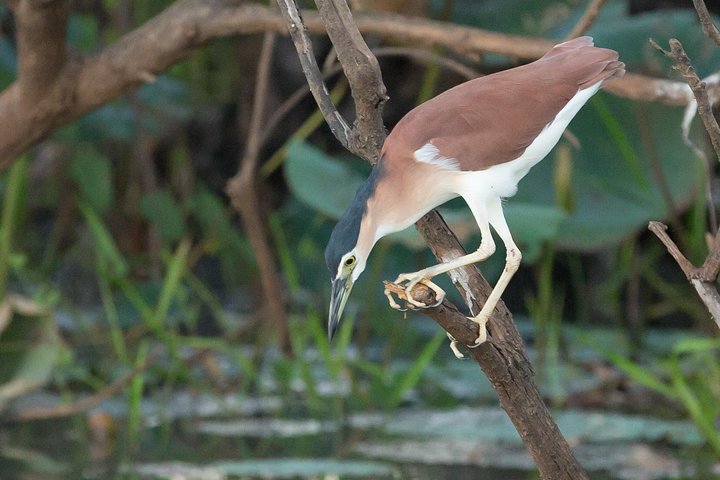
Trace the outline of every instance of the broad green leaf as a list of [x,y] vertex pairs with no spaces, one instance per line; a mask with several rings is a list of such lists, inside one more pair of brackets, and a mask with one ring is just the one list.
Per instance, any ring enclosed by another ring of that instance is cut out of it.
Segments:
[[113,199],[113,189],[111,165],[109,159],[99,153],[93,148],[88,147],[86,148],[79,148],[75,156],[70,163],[70,175],[78,186],[82,201],[93,208],[97,213],[103,213],[110,205]]
[[353,198],[356,190],[363,180],[361,176],[338,160],[327,155],[315,147],[305,142],[291,142],[287,152],[287,159],[285,163],[285,174],[289,187],[295,196],[312,208],[333,218],[339,218]]
[[167,189],[159,189],[142,197],[140,201],[140,208],[142,216],[151,224],[157,228],[162,238],[167,242],[173,242],[179,240],[185,229],[185,222],[183,212],[173,196]]
[[195,190],[190,198],[189,205],[194,219],[200,226],[207,237],[216,237],[220,241],[228,235],[233,228],[228,213],[227,209],[218,196],[212,193],[205,188],[201,187]]
[[[669,210],[659,182],[664,182],[676,208],[685,209],[701,191],[703,170],[702,164],[683,143],[680,132],[682,110],[655,104],[636,104],[600,93],[575,118],[569,128],[579,139],[582,148],[572,151],[573,175],[571,182],[574,208],[559,224],[556,242],[560,248],[577,251],[592,250],[617,243],[634,232],[645,229],[649,220],[662,220],[668,218]],[[520,183],[517,197],[508,200],[507,206],[517,202],[532,203],[536,205],[553,206],[555,202],[553,190],[553,164],[551,155],[535,167]],[[599,113],[612,115],[624,133],[628,145],[619,145],[606,127]],[[604,105],[599,109],[594,106],[595,101]],[[631,161],[623,155],[633,154]],[[641,127],[647,134],[641,134]]]
[[[561,23],[570,13],[571,7],[576,6],[582,7],[584,3],[568,0],[538,1],[529,2],[525,0],[455,0],[452,4],[451,20],[456,23],[475,26],[499,32],[529,35],[543,35],[548,29]],[[433,0],[430,5],[433,11],[442,16],[447,3],[442,0]]]
[[[667,40],[674,37],[679,39],[701,77],[707,76],[715,71],[720,60],[720,51],[705,35],[699,26],[697,15],[693,9],[661,9],[632,15],[628,13],[627,3],[623,0],[611,0],[601,11],[588,34],[594,37],[596,45],[614,49],[620,53],[620,59],[625,62],[629,71],[637,71],[654,72],[660,76],[673,76],[670,61],[648,43],[651,38],[668,50]],[[575,23],[570,18],[563,30],[557,32],[557,38],[562,38]]]

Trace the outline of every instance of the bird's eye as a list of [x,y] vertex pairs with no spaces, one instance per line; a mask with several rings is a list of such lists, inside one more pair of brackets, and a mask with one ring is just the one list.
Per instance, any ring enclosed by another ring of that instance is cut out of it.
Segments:
[[344,264],[348,267],[352,266],[355,262],[355,258],[354,256],[350,256],[345,260]]

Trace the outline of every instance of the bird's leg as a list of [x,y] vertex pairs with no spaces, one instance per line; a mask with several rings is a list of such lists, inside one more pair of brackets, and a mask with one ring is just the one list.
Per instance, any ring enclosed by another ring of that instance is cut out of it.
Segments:
[[[481,244],[475,252],[456,258],[450,261],[438,264],[416,272],[400,274],[393,283],[404,286],[406,301],[409,306],[417,308],[428,308],[439,305],[444,298],[446,292],[429,280],[438,275],[460,267],[485,260],[495,252],[495,244],[489,229],[487,222],[481,229],[482,239]],[[436,295],[436,305],[427,305],[414,299],[411,294],[412,288],[419,283],[424,284],[434,291]],[[395,302],[388,290],[384,291],[388,299],[391,307],[399,310],[400,306]]]
[[498,201],[497,204],[490,205],[488,209],[489,220],[493,227],[504,242],[506,249],[506,259],[505,266],[501,275],[491,293],[482,308],[479,314],[474,317],[468,317],[473,321],[477,323],[479,327],[479,335],[474,344],[479,345],[485,342],[487,338],[487,331],[486,326],[498,301],[521,263],[522,255],[519,249],[513,240],[502,211],[501,205]]

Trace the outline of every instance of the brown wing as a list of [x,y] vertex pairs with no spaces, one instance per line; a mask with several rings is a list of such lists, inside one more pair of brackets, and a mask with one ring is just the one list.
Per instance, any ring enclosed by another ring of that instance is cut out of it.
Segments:
[[621,75],[624,70],[617,53],[611,50],[593,47],[590,37],[581,37],[572,41],[557,45],[539,60],[526,65],[476,79],[452,88],[409,112],[397,125],[386,141],[384,149],[390,161],[407,161],[415,150],[430,142],[437,147],[441,155],[458,160],[462,170],[480,170],[518,158],[542,130],[580,89],[586,88],[615,75]]

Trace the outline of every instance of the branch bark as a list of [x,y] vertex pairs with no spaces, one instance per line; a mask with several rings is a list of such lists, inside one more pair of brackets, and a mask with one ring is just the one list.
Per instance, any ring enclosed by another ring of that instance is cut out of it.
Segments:
[[705,34],[719,46],[720,46],[720,33],[713,23],[711,16],[703,0],[693,0],[694,7],[697,13]]
[[[542,478],[576,480],[589,478],[575,458],[548,411],[534,382],[532,367],[525,353],[521,338],[504,303],[499,302],[490,325],[488,342],[470,352],[489,378],[503,407],[509,415],[538,466]],[[383,86],[377,61],[369,59],[365,44],[350,15],[344,0],[316,0],[321,16],[324,20],[341,64],[351,85],[358,115],[367,108],[368,115],[374,117],[367,121],[357,119],[348,139],[339,139],[342,143],[357,146],[359,141],[366,153],[364,157],[373,164],[378,157],[385,131],[379,116],[385,90]],[[443,262],[465,254],[459,242],[437,212],[431,212],[416,224],[438,259]],[[424,311],[457,340],[471,345],[477,337],[477,326],[446,301],[438,307]],[[451,271],[451,277],[471,308],[478,311],[491,292],[491,288],[474,265]],[[289,29],[306,36],[306,31],[295,22],[302,20],[294,10],[284,15],[290,20]],[[306,56],[306,38],[295,41],[299,56]],[[282,8],[296,9],[295,0],[277,0]],[[325,97],[322,101],[330,101],[326,86],[322,84],[313,89]],[[317,81],[310,68],[307,81]],[[329,118],[334,120],[339,113],[333,111]],[[363,139],[376,139],[368,143]]]
[[18,82],[20,86],[20,97],[26,107],[40,100],[48,87],[48,82],[54,80],[67,62],[67,49],[65,40],[69,9],[69,0],[23,0],[16,5],[15,12],[17,31],[18,63]]
[[566,40],[569,40],[580,36],[586,33],[592,26],[596,20],[602,8],[606,4],[607,0],[592,0],[585,12],[569,34],[567,35]]
[[244,153],[240,161],[238,173],[227,182],[226,192],[234,208],[240,215],[245,232],[250,242],[257,264],[263,295],[264,311],[271,321],[262,323],[276,335],[278,347],[287,355],[292,355],[287,316],[284,306],[284,297],[281,278],[278,274],[274,252],[267,237],[266,224],[263,219],[263,208],[259,196],[257,177],[257,168],[260,157],[261,136],[264,126],[271,67],[276,36],[275,32],[265,32],[258,65],[251,120]]
[[[234,35],[262,33],[267,30],[286,33],[287,28],[281,14],[261,5],[234,0],[178,0],[162,13],[98,53],[85,58],[67,58],[60,69],[46,80],[37,102],[24,101],[20,78],[0,94],[0,169],[7,167],[16,157],[57,128],[74,120],[86,113],[153,80],[155,74],[163,71],[212,39]],[[415,45],[439,45],[470,58],[489,52],[525,59],[538,58],[553,45],[551,41],[503,34],[436,21],[426,20],[385,13],[359,13],[354,17],[360,32]],[[683,83],[628,74],[622,78],[607,85],[608,91],[630,99],[661,102],[672,105],[686,105],[692,96]],[[319,14],[312,12],[301,12],[309,32],[325,34]],[[712,84],[712,98],[720,98],[720,86]],[[17,1],[15,12],[32,0]],[[48,5],[63,5],[68,1],[52,0]],[[360,140],[373,145],[377,139]]]
[[679,72],[683,77],[694,95],[694,99],[697,103],[697,112],[700,117],[711,140],[712,145],[717,157],[720,158],[720,128],[713,114],[705,83],[700,80],[692,63],[685,51],[681,43],[676,39],[673,38],[668,41],[672,50],[666,51],[655,42],[651,40],[652,45],[666,56],[673,60],[673,69]]
[[[666,232],[667,226],[661,222],[651,221],[649,224],[648,229],[656,235],[676,261],[689,281],[696,290],[700,298],[706,306],[717,326],[720,328],[720,296],[714,283],[700,279],[697,274],[698,270],[683,254]],[[717,246],[717,236],[715,242],[714,251]]]
[[[666,233],[667,226],[659,222],[651,221],[648,227],[660,240],[679,265],[707,308],[719,328],[720,326],[720,298],[715,281],[720,271],[720,231],[715,234],[712,247],[701,267],[697,268],[685,257],[677,246]],[[653,41],[651,42],[655,48],[673,60],[673,69],[677,70],[684,77],[692,92],[697,103],[697,111],[711,140],[717,158],[720,158],[720,128],[713,114],[705,84],[699,78],[690,60],[679,41],[675,39],[669,39],[671,51],[666,51]]]

